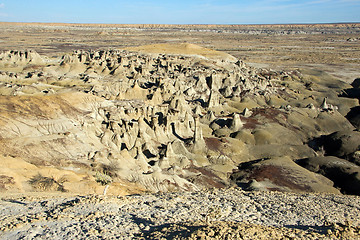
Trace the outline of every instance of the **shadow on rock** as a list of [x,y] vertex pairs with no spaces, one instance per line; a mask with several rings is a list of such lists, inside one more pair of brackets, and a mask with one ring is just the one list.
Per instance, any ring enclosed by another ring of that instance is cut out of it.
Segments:
[[205,226],[197,226],[185,223],[181,224],[182,223],[175,224],[169,223],[171,224],[166,224],[155,226],[150,227],[148,230],[142,230],[142,232],[136,235],[135,236],[135,237],[139,237],[141,239],[173,239],[176,237],[177,239],[188,238],[195,232],[200,229],[204,227]]

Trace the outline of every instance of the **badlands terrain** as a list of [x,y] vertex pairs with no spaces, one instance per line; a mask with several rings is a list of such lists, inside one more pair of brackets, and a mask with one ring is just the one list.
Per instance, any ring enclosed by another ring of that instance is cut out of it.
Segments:
[[0,23],[0,181],[1,237],[5,239],[61,238],[112,238],[177,238],[181,239],[216,238],[250,239],[289,238],[338,238],[353,239],[359,236],[359,200],[360,190],[360,73],[360,24],[223,26],[201,25],[112,25],[38,24]]

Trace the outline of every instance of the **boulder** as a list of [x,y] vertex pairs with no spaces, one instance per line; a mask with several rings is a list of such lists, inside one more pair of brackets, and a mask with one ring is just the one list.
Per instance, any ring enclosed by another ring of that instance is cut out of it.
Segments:
[[335,186],[340,188],[343,193],[350,194],[360,195],[360,167],[355,164],[343,159],[332,156],[326,156],[324,157],[313,157],[299,160],[298,164],[315,173],[318,173],[328,178],[334,182]]
[[326,155],[330,155],[340,157],[345,157],[349,155],[352,155],[355,151],[360,150],[360,132],[354,131],[339,131],[324,137],[323,142],[324,149],[326,153]]
[[358,106],[353,108],[352,108],[348,114],[347,113],[346,117],[353,126],[359,131],[360,131],[360,106]]
[[341,95],[342,97],[355,98],[360,99],[360,88],[351,88],[343,90],[343,93]]
[[261,159],[243,163],[239,165],[238,169],[231,175],[231,179],[239,186],[247,190],[254,190],[269,191],[274,190],[288,192],[323,192],[340,193],[337,189],[333,187],[333,183],[331,181],[324,177],[299,166],[288,157],[278,157],[264,160]]
[[353,88],[360,88],[360,78],[356,78],[351,84]]

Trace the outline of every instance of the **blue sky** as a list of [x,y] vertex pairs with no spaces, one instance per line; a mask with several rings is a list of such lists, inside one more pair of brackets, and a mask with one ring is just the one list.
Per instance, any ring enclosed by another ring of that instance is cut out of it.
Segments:
[[265,24],[288,23],[326,23],[349,22],[360,22],[360,0],[306,0],[302,1],[288,0],[262,0],[258,1],[230,0],[199,0],[167,1],[155,0],[151,1],[141,0],[63,0],[0,0],[0,21],[15,22],[55,22],[78,23],[111,23],[136,24],[140,23],[169,24]]

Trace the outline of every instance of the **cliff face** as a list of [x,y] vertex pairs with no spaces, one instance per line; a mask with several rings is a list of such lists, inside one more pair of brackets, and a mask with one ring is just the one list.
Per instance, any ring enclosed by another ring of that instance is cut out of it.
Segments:
[[[109,184],[109,193],[128,193],[147,190],[152,191],[190,190],[237,185],[250,189],[310,192],[330,192],[339,193],[331,180],[297,165],[294,160],[313,157],[320,153],[321,145],[313,139],[341,130],[347,130],[351,132],[354,128],[344,116],[359,103],[356,99],[338,98],[338,92],[351,86],[328,77],[317,78],[298,71],[290,72],[279,72],[249,67],[243,62],[227,54],[188,44],[172,45],[161,44],[123,50],[93,51],[79,51],[64,55],[58,60],[46,59],[33,52],[5,52],[0,55],[0,65],[3,69],[0,73],[0,107],[1,181],[0,188],[5,191],[57,190],[86,193],[101,192]],[[353,151],[342,158],[353,160]],[[353,165],[353,171],[358,171],[359,166]],[[359,149],[355,145],[354,154]]]

